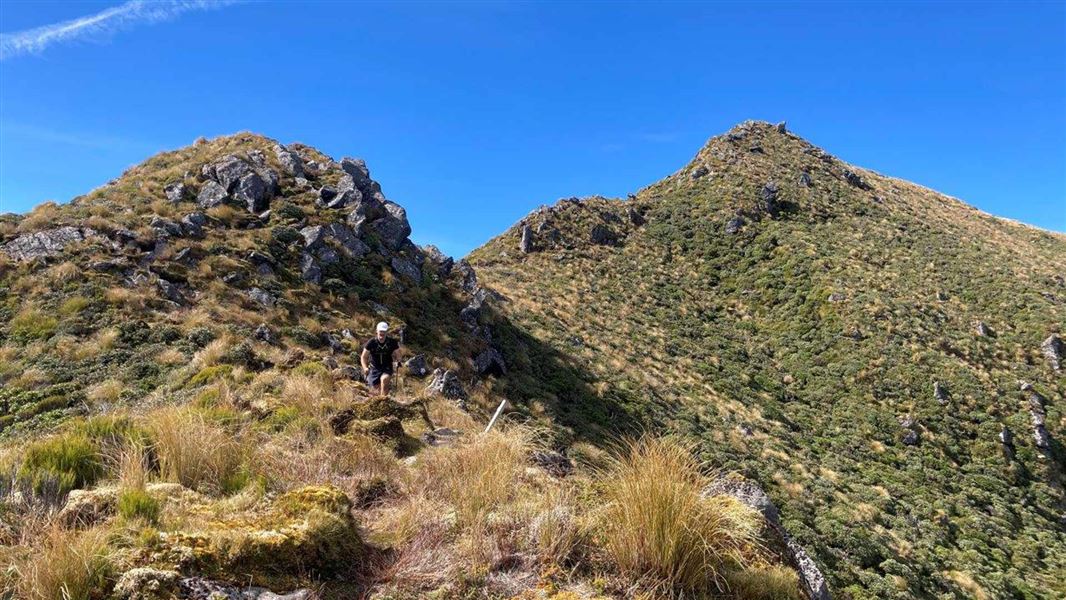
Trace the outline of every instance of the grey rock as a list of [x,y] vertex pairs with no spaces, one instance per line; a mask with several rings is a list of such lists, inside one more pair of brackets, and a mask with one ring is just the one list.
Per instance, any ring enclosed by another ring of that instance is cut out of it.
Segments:
[[253,333],[253,339],[273,345],[278,342],[276,335],[271,328],[269,328],[265,323],[258,326]]
[[943,291],[937,291],[936,296],[937,301],[941,302],[945,302],[949,300],[949,297],[947,293]]
[[758,207],[759,211],[768,215],[772,218],[776,218],[779,214],[780,210],[779,194],[779,190],[777,186],[774,182],[768,182],[760,191]]
[[474,365],[478,374],[483,376],[488,375],[503,376],[507,371],[506,364],[502,355],[495,347],[489,347],[478,354],[474,360]]
[[291,176],[300,178],[304,177],[303,161],[298,154],[279,144],[274,144],[273,151],[278,161],[285,173]]
[[906,445],[910,445],[912,446],[917,444],[919,440],[919,434],[915,430],[911,429],[905,429],[902,438],[902,442]]
[[206,215],[200,212],[195,212],[184,216],[181,220],[181,226],[186,236],[193,238],[201,238],[204,236],[203,227],[207,222]]
[[592,226],[590,230],[590,239],[594,244],[603,245],[614,245],[617,241],[617,237],[606,225],[599,223]]
[[950,399],[950,395],[946,387],[936,380],[933,385],[933,394],[934,398],[939,404],[944,405],[948,403]]
[[116,583],[111,597],[115,600],[154,600],[171,597],[178,591],[180,574],[175,571],[141,567],[129,570],[122,574]]
[[400,205],[387,201],[383,204],[388,215],[369,223],[385,247],[394,251],[399,250],[410,234],[411,228],[406,216],[406,212]]
[[478,289],[478,282],[476,272],[472,266],[464,259],[462,259],[456,263],[455,268],[461,279],[461,288],[466,292],[472,294]]
[[164,187],[164,192],[167,199],[169,201],[176,204],[184,200],[188,191],[187,186],[181,181],[176,181],[168,183]]
[[391,260],[391,265],[394,271],[407,278],[416,282],[420,281],[422,277],[422,273],[420,269],[409,261],[399,257],[393,257]]
[[1036,447],[1044,451],[1050,451],[1051,446],[1050,436],[1044,424],[1034,422],[1033,427],[1033,434]]
[[273,308],[276,304],[277,300],[275,296],[264,290],[254,286],[247,291],[247,297],[254,302],[268,308]]
[[301,274],[301,278],[305,281],[317,285],[321,284],[322,278],[322,270],[314,256],[309,253],[305,252],[301,256],[300,262]]
[[325,203],[325,207],[331,209],[339,209],[358,204],[363,198],[362,193],[356,189],[346,189],[338,192],[335,197]]
[[377,220],[388,215],[385,204],[378,199],[372,196],[361,195],[357,202],[350,203],[350,210],[347,219],[347,223],[358,233],[362,233],[365,225],[370,222]]
[[843,176],[846,182],[861,189],[870,189],[870,187],[859,174],[849,169],[844,169]]
[[975,325],[975,332],[978,336],[983,337],[994,337],[995,333],[987,324],[982,321],[977,321]]
[[451,370],[437,369],[433,370],[432,379],[425,389],[426,393],[437,394],[450,399],[462,401],[466,399],[467,395],[460,382],[457,374]]
[[781,121],[775,125],[775,129],[780,133],[787,133],[787,124],[785,121]]
[[345,157],[340,160],[340,167],[353,181],[354,186],[358,189],[362,190],[372,183],[369,172],[364,159]]
[[359,368],[349,365],[343,365],[334,371],[334,377],[337,379],[358,381],[362,379],[362,374]]
[[998,437],[1000,442],[1005,446],[1013,448],[1014,445],[1013,440],[1013,434],[1008,427],[1004,426],[1001,430]]
[[460,437],[460,432],[446,427],[440,427],[422,434],[422,439],[428,446],[445,446],[453,444]]
[[691,172],[690,179],[695,180],[699,179],[710,173],[709,169],[706,166],[700,165]]
[[1054,371],[1060,371],[1062,367],[1063,357],[1066,352],[1066,347],[1060,337],[1056,334],[1052,334],[1041,343],[1041,351],[1051,366]]
[[533,231],[529,224],[523,224],[521,229],[519,249],[521,253],[527,254],[533,251]]
[[246,162],[240,158],[234,155],[227,155],[212,164],[209,175],[229,192],[234,191],[240,180],[254,172],[251,166]]
[[827,297],[827,301],[831,303],[840,303],[846,301],[846,297],[843,293],[834,292]]
[[534,450],[530,455],[530,459],[533,464],[539,466],[553,476],[561,478],[570,475],[574,469],[574,463],[567,457],[559,452],[548,450]]
[[808,188],[812,186],[813,182],[810,173],[804,170],[800,175],[799,179],[799,183],[803,186]]
[[429,368],[424,354],[419,354],[407,360],[404,364],[406,374],[416,377],[423,377],[429,373]]
[[643,215],[633,207],[631,206],[627,208],[627,216],[631,224],[637,227],[644,225],[646,221]]
[[89,264],[89,268],[95,271],[104,272],[120,272],[129,267],[129,263],[126,259],[118,259],[95,261]]
[[826,580],[815,562],[800,544],[794,540],[781,522],[779,510],[762,488],[755,482],[741,478],[723,477],[715,481],[703,492],[704,496],[728,495],[762,514],[770,528],[780,540],[786,551],[786,558],[797,571],[801,585],[807,597],[812,600],[831,600],[831,594]]
[[156,283],[160,294],[166,299],[179,304],[183,302],[183,297],[180,291],[176,285],[164,279],[158,279]]
[[732,235],[736,234],[743,228],[745,221],[743,217],[739,215],[736,215],[728,221],[725,227],[725,233]]
[[915,418],[912,415],[908,414],[899,418],[900,425],[905,428],[912,428],[915,426],[916,422]]
[[99,236],[93,229],[81,229],[69,226],[57,228],[20,235],[1,247],[3,251],[15,261],[24,262],[40,258],[47,258],[58,254],[71,245]]
[[436,267],[437,274],[442,278],[447,277],[451,272],[454,266],[454,260],[450,257],[446,255],[438,248],[432,245],[429,245],[423,248],[423,253]]
[[159,216],[154,216],[149,225],[156,231],[157,235],[166,236],[180,237],[184,234],[182,227],[177,223]]
[[269,208],[269,201],[272,193],[266,181],[261,177],[259,173],[252,172],[241,177],[233,191],[233,195],[236,200],[245,204],[250,213],[258,214]]
[[227,191],[224,186],[213,180],[209,180],[202,185],[197,197],[197,201],[200,207],[206,209],[218,206],[226,202],[229,196]]

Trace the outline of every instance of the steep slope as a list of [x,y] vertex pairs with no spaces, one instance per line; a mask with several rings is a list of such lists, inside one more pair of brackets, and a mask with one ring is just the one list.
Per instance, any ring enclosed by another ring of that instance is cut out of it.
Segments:
[[[573,424],[591,418],[681,433],[697,441],[704,458],[721,468],[740,470],[764,485],[779,506],[787,529],[815,555],[835,592],[854,598],[1054,598],[1066,595],[1066,512],[1062,484],[1065,382],[1059,364],[1066,327],[1066,237],[986,215],[953,198],[841,162],[779,126],[749,121],[708,142],[687,167],[625,200],[571,198],[537,210],[468,257],[484,281],[506,298],[497,307],[518,332],[501,343],[516,378],[538,371],[541,356],[561,357],[589,387],[581,396],[534,375],[515,394]],[[545,347],[532,354],[522,339],[535,339]]]
[[[677,440],[644,440],[610,457],[596,445],[639,423],[603,386],[581,365],[510,321],[501,295],[481,285],[472,266],[411,243],[405,210],[387,199],[361,159],[334,160],[309,147],[241,133],[154,156],[99,189],[63,205],[45,203],[27,215],[0,215],[0,598],[154,600],[279,597],[266,590],[297,591],[289,598],[587,598],[622,597],[801,598],[802,586],[822,591],[820,575],[799,577],[797,553],[779,540],[773,506],[758,487],[738,477],[710,477]],[[377,396],[361,381],[358,346],[384,318],[404,342],[394,399]],[[483,434],[488,416],[508,398],[516,409]]]

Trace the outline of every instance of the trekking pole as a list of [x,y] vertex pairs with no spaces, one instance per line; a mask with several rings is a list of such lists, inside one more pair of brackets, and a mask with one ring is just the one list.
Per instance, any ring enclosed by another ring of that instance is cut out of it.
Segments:
[[499,406],[496,411],[483,433],[488,433],[495,423],[502,412],[508,400],[504,399]]

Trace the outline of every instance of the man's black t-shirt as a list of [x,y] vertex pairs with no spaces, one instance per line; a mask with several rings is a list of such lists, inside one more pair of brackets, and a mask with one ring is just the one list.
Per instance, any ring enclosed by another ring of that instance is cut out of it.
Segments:
[[384,373],[392,373],[393,369],[392,360],[392,352],[399,348],[398,342],[390,337],[386,337],[383,341],[379,341],[376,337],[371,339],[365,344],[364,349],[370,353],[370,366],[374,369]]

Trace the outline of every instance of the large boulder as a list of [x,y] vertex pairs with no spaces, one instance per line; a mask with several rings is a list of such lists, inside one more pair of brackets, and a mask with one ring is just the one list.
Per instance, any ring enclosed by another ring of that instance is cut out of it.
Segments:
[[407,360],[404,364],[405,374],[416,377],[423,377],[429,373],[429,368],[424,354],[419,354]]
[[422,276],[421,269],[408,260],[400,257],[393,257],[390,264],[393,270],[397,273],[413,281],[417,282],[421,280]]
[[592,243],[599,245],[613,245],[617,243],[617,237],[615,233],[604,224],[598,223],[591,227],[589,236]]
[[250,174],[254,173],[251,165],[235,155],[227,155],[215,162],[205,168],[205,174],[211,179],[215,180],[229,192],[233,192],[241,179]]
[[760,190],[759,199],[757,206],[758,211],[768,215],[772,218],[776,218],[780,212],[779,191],[777,185],[773,182],[769,182]]
[[257,214],[266,210],[269,206],[269,201],[272,194],[266,181],[257,173],[251,172],[241,178],[233,191],[233,195],[236,200],[245,204],[249,212]]
[[214,180],[209,180],[202,185],[197,196],[197,201],[200,207],[206,209],[218,206],[226,202],[229,196],[228,192],[224,186]]
[[39,258],[45,258],[57,255],[70,245],[96,237],[100,237],[96,231],[87,228],[83,229],[69,226],[57,228],[20,235],[0,248],[9,256],[16,261],[24,262]]
[[277,159],[285,173],[294,177],[304,177],[303,161],[298,154],[279,144],[275,144],[273,150]]
[[410,234],[412,230],[407,218],[405,209],[399,205],[390,201],[384,201],[384,207],[387,214],[379,219],[370,222],[370,226],[377,235],[382,244],[389,250],[396,251],[402,247]]

